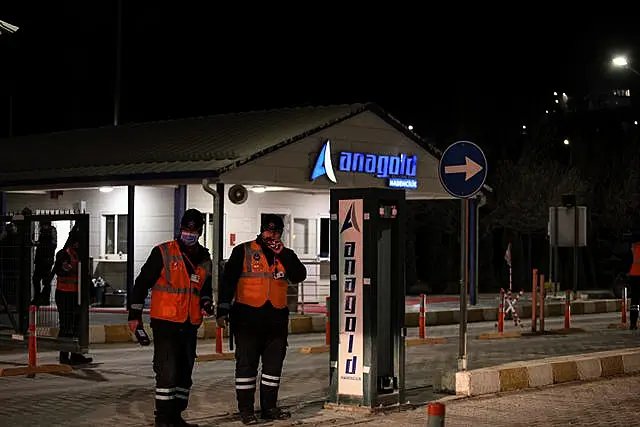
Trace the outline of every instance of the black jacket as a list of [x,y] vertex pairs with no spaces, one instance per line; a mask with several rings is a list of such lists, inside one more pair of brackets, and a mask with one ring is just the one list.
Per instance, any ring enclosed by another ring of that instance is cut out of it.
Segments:
[[[149,291],[156,283],[161,276],[164,265],[162,254],[158,246],[155,246],[141,270],[136,280],[128,302],[129,320],[141,320],[143,307]],[[211,256],[208,250],[202,246],[198,244],[197,249],[192,255],[183,250],[182,255],[190,260],[193,265],[197,265],[207,258],[211,261]],[[201,307],[208,301],[212,301],[212,277],[210,274],[206,279],[200,292],[201,302]],[[189,262],[185,262],[186,267],[189,274],[194,274],[193,269]],[[179,242],[181,250],[184,246]]]
[[[231,313],[231,321],[246,322],[254,322],[258,323],[288,321],[289,308],[277,309],[268,301],[262,307],[258,308],[235,302],[231,309],[231,303],[236,293],[237,284],[243,270],[245,253],[244,244],[240,244],[234,248],[230,257],[225,266],[220,282],[218,300],[217,317],[222,317]],[[306,268],[291,249],[285,247],[279,255],[278,259],[286,270],[287,278],[290,283],[301,283],[306,279],[307,273]],[[260,246],[269,266],[273,265],[275,254],[259,237],[255,240]]]

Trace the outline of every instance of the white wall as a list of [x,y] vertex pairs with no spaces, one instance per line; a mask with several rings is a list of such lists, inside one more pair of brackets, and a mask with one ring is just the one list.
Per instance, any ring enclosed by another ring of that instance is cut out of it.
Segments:
[[[94,267],[104,254],[104,222],[101,215],[112,214],[127,214],[128,210],[127,201],[127,187],[115,187],[111,193],[102,193],[96,189],[76,190],[65,190],[63,195],[56,200],[50,198],[49,194],[44,195],[34,194],[19,194],[11,193],[7,194],[7,211],[18,211],[26,207],[37,210],[73,209],[73,204],[82,200],[86,201],[86,208],[90,216],[90,256],[94,258]],[[174,189],[167,187],[142,187],[136,186],[135,211],[135,275],[137,275],[153,247],[157,244],[173,238]],[[58,239],[62,245],[68,236],[58,234]]]
[[[293,239],[294,219],[310,219],[309,240],[310,253],[306,255],[297,251],[300,258],[317,258],[317,222],[320,217],[328,217],[330,206],[329,194],[307,194],[279,191],[272,191],[261,193],[249,192],[248,200],[240,205],[233,204],[228,198],[228,191],[231,185],[225,185],[225,224],[223,258],[227,259],[230,255],[233,248],[230,244],[230,234],[236,233],[236,245],[255,238],[259,231],[260,226],[259,221],[261,212],[287,214],[290,222],[286,226],[284,241],[292,248],[301,247]],[[207,193],[199,185],[189,185],[187,193],[187,208],[195,208],[208,213],[212,212],[212,196]]]

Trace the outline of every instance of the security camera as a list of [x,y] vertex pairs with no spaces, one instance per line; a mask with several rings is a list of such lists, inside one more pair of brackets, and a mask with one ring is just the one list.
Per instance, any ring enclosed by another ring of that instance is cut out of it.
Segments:
[[0,34],[6,33],[8,34],[12,34],[18,31],[19,27],[10,24],[1,20],[0,21]]

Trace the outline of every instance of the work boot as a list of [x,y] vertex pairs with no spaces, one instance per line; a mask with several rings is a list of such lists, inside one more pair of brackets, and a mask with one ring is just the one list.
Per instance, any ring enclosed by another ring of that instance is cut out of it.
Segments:
[[277,408],[266,409],[268,410],[262,410],[261,414],[261,418],[265,420],[283,420],[291,418],[291,413],[280,408],[276,407]]
[[70,361],[69,352],[60,351],[59,356],[59,362],[60,364],[69,365],[70,363]]
[[71,365],[79,365],[88,364],[92,362],[94,360],[90,357],[86,357],[81,354],[75,353],[71,353],[70,362]]
[[255,425],[259,423],[257,418],[253,412],[244,412],[246,413],[241,413],[240,416],[241,420],[244,425]]

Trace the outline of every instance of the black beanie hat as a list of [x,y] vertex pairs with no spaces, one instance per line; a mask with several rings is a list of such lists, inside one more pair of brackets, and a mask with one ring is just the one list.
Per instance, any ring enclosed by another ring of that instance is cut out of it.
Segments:
[[266,230],[273,231],[277,231],[282,233],[284,229],[284,223],[281,217],[277,215],[273,214],[267,214],[263,216],[261,223],[261,227],[260,231],[262,232]]
[[204,222],[204,216],[199,210],[195,209],[187,209],[183,215],[181,222],[181,228],[191,231],[197,231],[202,234]]

